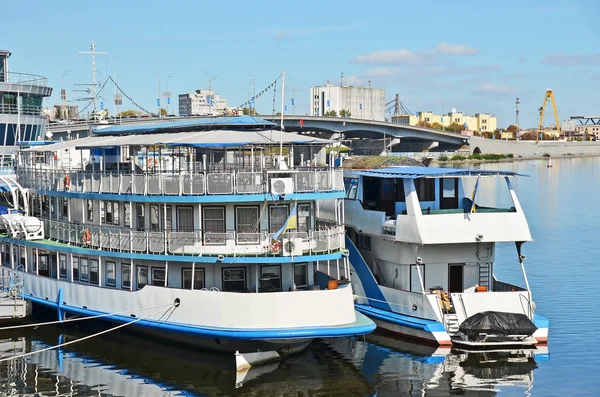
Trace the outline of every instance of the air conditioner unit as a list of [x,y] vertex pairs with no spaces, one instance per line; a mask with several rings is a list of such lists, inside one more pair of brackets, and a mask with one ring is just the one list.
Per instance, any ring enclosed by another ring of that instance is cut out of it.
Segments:
[[306,245],[302,238],[283,238],[282,255],[285,256],[301,256],[303,253],[303,249]]
[[294,189],[293,184],[293,178],[272,178],[271,181],[271,193],[280,195],[281,194],[289,194],[293,193]]

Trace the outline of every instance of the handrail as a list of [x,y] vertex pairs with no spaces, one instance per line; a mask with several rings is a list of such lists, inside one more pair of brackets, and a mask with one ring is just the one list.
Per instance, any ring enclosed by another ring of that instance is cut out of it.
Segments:
[[26,73],[16,72],[5,72],[0,74],[3,78],[0,83],[21,84],[25,84],[35,86],[48,86],[48,82],[46,77],[38,75]]
[[0,114],[13,114],[17,115],[18,114],[25,115],[42,116],[42,107],[34,105],[25,105],[21,104],[20,106],[16,104],[8,104],[0,104]]

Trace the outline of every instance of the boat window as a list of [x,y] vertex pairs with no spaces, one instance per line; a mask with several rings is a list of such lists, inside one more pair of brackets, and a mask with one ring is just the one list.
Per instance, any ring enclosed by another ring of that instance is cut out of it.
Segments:
[[[205,283],[204,268],[194,268],[194,289],[200,289],[205,288]],[[192,289],[192,268],[186,268],[182,270],[182,284],[184,289]]]
[[417,192],[417,197],[420,202],[426,202],[435,201],[435,178],[420,178],[415,180],[415,188]]
[[149,206],[150,220],[150,230],[153,231],[159,231],[159,205],[157,204],[152,204]]
[[100,207],[101,219],[101,223],[111,225],[119,225],[119,203],[110,201],[100,201],[101,209]]
[[50,276],[49,271],[48,258],[48,254],[44,251],[40,251],[39,258],[39,262],[38,275],[49,277]]
[[66,255],[62,254],[60,254],[59,257],[59,274],[61,278],[66,278],[67,276],[67,270]]
[[223,291],[238,292],[244,291],[246,288],[246,268],[222,268],[222,287]]
[[62,197],[62,217],[64,218],[68,218],[68,198],[64,197],[63,199]]
[[99,261],[96,259],[91,259],[90,262],[90,268],[89,277],[90,283],[98,285],[99,281]]
[[91,222],[93,221],[93,201],[91,200],[87,200],[87,220]]
[[259,206],[245,206],[243,207],[236,207],[236,215],[235,219],[236,225],[236,232],[241,233],[253,233],[258,232],[259,228]]
[[[177,207],[177,227],[178,231],[183,232],[194,232],[194,224],[193,207]],[[224,208],[220,208],[223,210],[223,220],[222,226],[224,232],[225,229]]]
[[84,282],[88,282],[88,259],[86,258],[80,258],[80,281]]
[[126,289],[130,289],[131,287],[131,264],[121,263],[121,284],[122,288]]
[[151,285],[156,286],[165,286],[165,277],[166,275],[165,268],[156,268],[154,267],[150,269],[152,273]]
[[106,261],[105,264],[105,273],[106,277],[105,280],[105,284],[106,286],[115,287],[116,285],[116,266],[115,262],[110,261]]
[[137,230],[140,231],[145,231],[145,209],[144,204],[137,204],[136,207],[136,222]]
[[172,206],[168,205],[166,207],[166,225],[165,229],[168,231],[172,231]]
[[79,259],[78,257],[74,257],[72,258],[73,276],[73,281],[79,281],[80,276],[79,269]]
[[308,285],[308,277],[307,264],[305,263],[301,263],[299,264],[294,264],[294,284],[298,287],[304,287]]
[[136,268],[137,272],[136,277],[137,275],[137,288],[138,290],[143,288],[148,282],[148,270],[147,266],[137,266]]
[[304,203],[302,204],[298,204],[297,228],[301,232],[308,232],[311,226],[310,209],[310,203]]
[[289,207],[286,205],[281,205],[277,206],[270,206],[269,209],[270,216],[269,219],[270,225],[269,229],[271,233],[274,233],[281,229],[286,221],[289,214]]
[[131,225],[131,204],[129,203],[124,203],[124,226],[126,227],[130,227]]
[[268,266],[261,266],[260,271],[260,279],[259,292],[270,292],[281,291],[282,287],[281,278],[281,265],[270,265]]
[[348,199],[355,200],[357,195],[358,185],[358,178],[345,178],[346,198]]
[[400,178],[395,180],[395,190],[396,202],[405,202],[406,198],[404,187],[404,179]]
[[[204,207],[203,210],[203,232],[220,233],[225,233],[225,209],[222,207]],[[178,216],[178,225],[180,221]]]

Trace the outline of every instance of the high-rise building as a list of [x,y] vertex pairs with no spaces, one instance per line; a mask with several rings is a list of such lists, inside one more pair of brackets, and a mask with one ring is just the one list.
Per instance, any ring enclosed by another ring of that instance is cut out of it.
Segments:
[[227,108],[227,101],[219,96],[221,95],[216,94],[211,90],[205,90],[201,89],[194,92],[195,93],[179,94],[179,115],[182,116],[209,115],[221,115]]
[[337,86],[327,83],[323,86],[312,87],[310,91],[311,116],[322,116],[327,115],[334,111],[336,116],[340,116],[343,111],[350,112],[350,118],[381,121],[385,121],[385,90],[383,89],[348,86],[350,85]]

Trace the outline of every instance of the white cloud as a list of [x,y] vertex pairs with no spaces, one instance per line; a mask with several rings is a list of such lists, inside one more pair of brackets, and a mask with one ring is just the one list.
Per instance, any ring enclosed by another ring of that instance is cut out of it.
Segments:
[[553,53],[545,57],[542,61],[542,63],[554,66],[575,66],[596,64],[600,64],[600,54],[582,54],[572,55]]
[[477,54],[479,50],[467,46],[463,44],[450,44],[445,42],[441,42],[433,50],[426,50],[414,51],[406,49],[388,50],[371,52],[364,55],[357,56],[352,59],[352,63],[361,64],[384,65],[421,65],[434,62],[437,58],[447,56],[471,56]]
[[442,42],[435,47],[436,51],[439,55],[462,56],[468,56],[477,54],[479,52],[477,49],[469,47],[463,44],[451,44],[444,42]]
[[480,85],[472,90],[471,93],[477,95],[496,95],[513,94],[517,92],[516,88],[510,86],[504,85],[500,85],[492,83],[486,83]]

